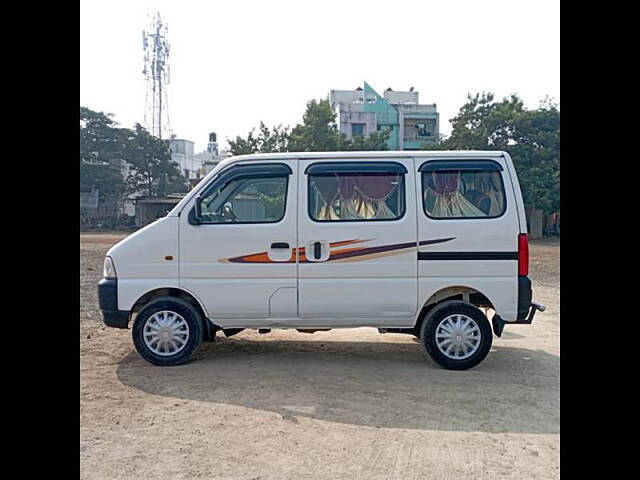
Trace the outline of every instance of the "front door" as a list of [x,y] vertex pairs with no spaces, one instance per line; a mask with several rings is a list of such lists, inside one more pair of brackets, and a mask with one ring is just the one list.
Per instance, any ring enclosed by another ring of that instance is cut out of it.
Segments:
[[250,164],[237,164],[226,169],[213,179],[201,194],[202,202],[200,222],[194,220],[194,203],[188,206],[181,215],[179,240],[180,246],[180,285],[197,296],[204,304],[209,317],[226,327],[234,326],[234,319],[246,326],[240,319],[256,319],[255,324],[260,326],[262,319],[297,316],[297,272],[295,252],[297,241],[297,160],[279,160],[272,163],[263,161]]
[[417,309],[417,237],[415,191],[415,172],[413,159],[390,159],[386,161],[344,158],[327,160],[299,160],[299,197],[298,220],[300,253],[298,266],[299,312],[302,322],[311,325],[407,325],[415,317]]

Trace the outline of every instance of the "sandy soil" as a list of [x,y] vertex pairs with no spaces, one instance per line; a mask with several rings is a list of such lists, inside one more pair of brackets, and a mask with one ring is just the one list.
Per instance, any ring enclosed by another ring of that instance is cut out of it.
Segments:
[[531,242],[531,270],[535,298],[548,306],[532,325],[507,326],[501,339],[495,338],[492,351],[483,363],[469,372],[446,371],[433,364],[413,337],[395,334],[379,335],[375,329],[348,329],[312,334],[278,331],[263,336],[249,330],[214,344],[203,344],[192,363],[179,367],[156,368],[143,361],[134,351],[129,331],[103,327],[97,303],[97,289],[104,252],[123,235],[109,234],[87,234],[80,237],[81,432],[81,479],[171,478],[296,479],[546,479],[559,477],[559,241]]

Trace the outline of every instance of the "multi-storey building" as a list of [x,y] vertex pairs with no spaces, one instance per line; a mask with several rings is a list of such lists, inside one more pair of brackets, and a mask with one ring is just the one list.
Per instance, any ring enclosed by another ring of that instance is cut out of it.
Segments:
[[360,135],[366,138],[373,132],[387,130],[391,133],[387,143],[390,150],[418,150],[426,143],[433,143],[439,136],[439,115],[435,104],[419,104],[418,93],[412,88],[408,91],[394,91],[389,87],[381,97],[371,86],[364,82],[364,88],[359,87],[354,90],[330,90],[330,102],[332,107],[337,114],[340,131],[350,138]]

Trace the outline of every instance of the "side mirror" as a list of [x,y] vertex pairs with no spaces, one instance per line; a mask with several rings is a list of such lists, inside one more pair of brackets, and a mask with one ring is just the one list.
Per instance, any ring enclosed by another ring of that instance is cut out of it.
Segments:
[[202,208],[201,203],[202,205],[202,199],[201,195],[197,195],[195,201],[195,209],[196,217],[199,221],[200,220],[202,215]]
[[201,215],[202,211],[201,206],[202,199],[200,195],[198,195],[195,200],[195,204],[194,208],[190,211],[189,215],[188,220],[191,225],[201,225]]

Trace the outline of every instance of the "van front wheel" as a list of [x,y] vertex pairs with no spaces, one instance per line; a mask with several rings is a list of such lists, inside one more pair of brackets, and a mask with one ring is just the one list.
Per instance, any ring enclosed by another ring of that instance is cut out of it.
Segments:
[[483,361],[489,352],[492,344],[492,331],[490,323],[482,311],[473,305],[462,301],[447,301],[433,308],[425,319],[421,328],[421,338],[426,351],[433,360],[444,368],[455,370],[466,370],[474,367]]
[[189,303],[177,298],[169,297],[164,297],[152,301],[139,312],[133,324],[132,333],[135,348],[143,358],[154,365],[165,366],[184,364],[189,361],[193,353],[202,342],[203,334],[201,318],[199,314]]

